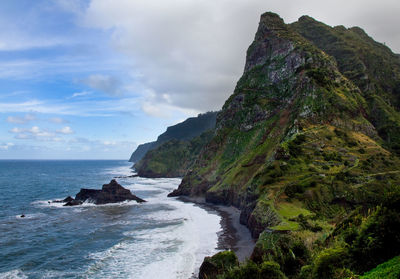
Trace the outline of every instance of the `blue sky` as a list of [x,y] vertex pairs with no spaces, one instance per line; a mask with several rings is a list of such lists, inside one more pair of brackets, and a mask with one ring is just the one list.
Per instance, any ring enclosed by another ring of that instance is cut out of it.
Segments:
[[[67,159],[126,159],[137,144],[153,139],[168,126],[198,112],[175,110],[159,117],[155,114],[146,114],[143,110],[143,95],[130,88],[134,82],[130,57],[111,46],[110,31],[92,28],[79,22],[80,16],[63,3],[55,1],[27,1],[1,1],[0,22],[3,27],[0,36],[0,158]],[[88,3],[80,2],[80,8],[84,9]]]
[[331,25],[360,26],[379,41],[384,42],[396,52],[400,52],[400,35],[397,30],[399,23],[399,4],[393,0],[376,1],[333,1],[301,0],[297,1],[235,0],[142,0],[5,0],[0,2],[0,130],[0,159],[128,159],[132,151],[138,144],[153,140],[169,126],[201,112],[219,109],[232,91],[243,70],[246,49],[254,37],[260,14],[270,10],[278,13],[288,22],[294,21],[304,13]]

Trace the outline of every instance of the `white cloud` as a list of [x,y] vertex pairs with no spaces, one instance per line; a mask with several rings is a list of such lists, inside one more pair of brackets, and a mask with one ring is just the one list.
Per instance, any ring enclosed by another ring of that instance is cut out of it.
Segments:
[[82,80],[83,83],[89,86],[94,89],[101,91],[109,95],[114,96],[120,96],[122,93],[121,83],[120,80],[115,77],[110,76],[108,75],[98,74],[94,74]]
[[377,36],[378,40],[390,42],[394,49],[400,50],[400,36],[397,29],[400,19],[396,13],[399,9],[399,1],[385,0],[379,3],[371,0],[361,1],[319,1],[315,0],[303,1],[284,0],[280,1],[264,0],[222,0],[218,1],[210,0],[199,1],[195,0],[91,0],[82,20],[86,26],[98,28],[112,33],[112,41],[116,49],[130,57],[135,86],[154,91],[156,96],[151,101],[151,108],[145,103],[143,107],[147,113],[161,115],[154,107],[167,103],[177,107],[202,110],[219,109],[227,98],[233,91],[235,84],[242,73],[247,48],[254,38],[260,15],[267,11],[273,11],[281,15],[288,22],[293,22],[305,13],[329,24],[352,26],[358,25]]
[[40,127],[36,126],[32,126],[31,128],[25,129],[20,128],[16,127],[12,128],[9,132],[15,134],[15,138],[18,139],[34,139],[40,141],[55,141],[59,142],[64,140],[62,138],[56,135],[57,134],[64,134],[62,135],[72,134],[73,130],[69,127],[67,126],[56,132],[49,131],[46,129],[41,129]]
[[6,121],[9,123],[20,124],[24,124],[28,122],[32,121],[36,119],[36,116],[32,114],[26,114],[25,116],[21,117],[15,116],[11,116],[7,117]]
[[103,144],[107,146],[112,146],[118,144],[114,141],[104,141]]
[[49,118],[48,121],[54,123],[59,124],[68,123],[69,121],[59,117],[52,117],[54,118]]
[[14,143],[9,142],[11,143],[6,143],[0,144],[0,150],[8,150],[9,148],[14,146]]
[[[0,103],[0,111],[4,113],[17,113],[17,112],[50,114],[61,115],[87,116],[89,117],[98,116],[107,117],[115,115],[115,113],[121,113],[123,112],[130,113],[138,108],[138,98],[126,98],[107,100],[98,100],[74,102],[66,102],[64,99],[62,102],[58,102],[43,100],[34,100],[17,103]],[[56,122],[62,120],[53,117],[50,121],[54,123],[65,123],[68,121]]]
[[21,133],[25,131],[24,129],[20,129],[20,128],[15,127],[11,129],[10,132],[13,133]]
[[65,127],[61,128],[63,129],[57,130],[57,133],[68,135],[66,134],[72,134],[75,132],[70,128],[72,127],[66,126]]
[[88,91],[83,91],[81,92],[77,92],[72,94],[69,98],[73,98],[85,96],[92,94],[92,92]]

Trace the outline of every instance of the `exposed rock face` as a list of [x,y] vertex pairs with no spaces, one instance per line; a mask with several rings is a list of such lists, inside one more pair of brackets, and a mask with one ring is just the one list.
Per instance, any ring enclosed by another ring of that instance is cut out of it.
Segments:
[[156,147],[156,143],[154,140],[153,142],[143,143],[145,144],[140,144],[132,154],[129,160],[129,162],[131,162],[135,163],[140,161],[145,155],[148,151],[153,149]]
[[100,204],[115,203],[130,200],[134,200],[139,203],[145,202],[146,201],[132,194],[130,190],[126,189],[119,184],[114,179],[108,184],[104,184],[101,190],[91,189],[81,189],[79,193],[76,195],[75,200],[69,197],[62,201],[66,202],[65,206],[72,206],[81,204],[86,201],[88,201],[98,205]]
[[[399,232],[400,222],[399,199],[400,161],[400,60],[388,47],[373,40],[360,28],[331,27],[306,16],[291,24],[285,24],[277,14],[265,13],[261,18],[255,38],[248,50],[244,72],[235,89],[218,115],[215,134],[212,140],[206,145],[178,188],[169,195],[205,196],[206,201],[219,204],[233,205],[241,209],[240,222],[248,226],[257,243],[250,261],[221,274],[213,257],[204,259],[200,275],[207,278],[354,278],[400,253],[400,239],[391,236]],[[319,241],[321,234],[329,236]]]
[[[323,204],[334,205],[336,196],[346,196],[346,204],[352,204],[350,196],[356,198],[358,194],[348,194],[347,189],[341,188],[339,195],[337,188],[343,182],[331,183],[344,172],[357,169],[358,174],[369,175],[364,166],[373,160],[364,155],[366,150],[376,150],[372,154],[382,154],[389,161],[389,152],[379,144],[382,140],[373,123],[369,121],[370,108],[360,87],[341,73],[334,58],[327,54],[297,32],[295,26],[285,24],[277,14],[266,13],[261,16],[259,27],[253,42],[248,49],[244,72],[237,84],[234,92],[226,102],[217,117],[216,130],[214,137],[201,151],[190,171],[184,177],[178,189],[172,192],[170,196],[184,195],[205,196],[208,202],[221,204],[234,205],[242,210],[241,223],[246,224],[255,238],[266,228],[284,231],[299,226],[293,218],[285,215],[287,206],[299,211],[305,208],[319,213],[327,208]],[[393,160],[390,165],[380,164],[373,170],[381,169],[381,172],[395,171],[395,164]],[[394,116],[390,131],[396,131],[400,126]],[[297,205],[286,205],[291,203],[290,198],[299,198]],[[304,182],[305,187],[297,185]],[[336,193],[329,196],[325,193]],[[323,185],[316,189],[315,185]]]

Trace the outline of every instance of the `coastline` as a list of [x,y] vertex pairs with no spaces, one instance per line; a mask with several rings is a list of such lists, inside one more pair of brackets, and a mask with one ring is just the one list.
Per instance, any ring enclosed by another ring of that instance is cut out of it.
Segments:
[[217,205],[206,202],[204,197],[193,197],[181,196],[177,199],[186,202],[193,203],[207,210],[216,211],[221,217],[221,222],[222,230],[218,236],[218,244],[217,249],[222,250],[231,250],[235,252],[240,262],[243,262],[250,257],[256,242],[252,237],[250,232],[246,226],[240,224],[240,210],[232,206]]

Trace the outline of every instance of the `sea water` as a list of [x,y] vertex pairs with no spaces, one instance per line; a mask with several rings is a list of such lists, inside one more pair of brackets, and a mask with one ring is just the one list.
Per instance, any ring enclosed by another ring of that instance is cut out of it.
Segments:
[[[216,212],[207,210],[190,203],[185,203],[175,198],[167,198],[167,194],[179,185],[181,179],[151,179],[125,176],[132,175],[131,164],[125,161],[42,161],[0,160],[0,278],[184,278],[188,278],[197,273],[203,258],[216,252],[218,234],[221,230],[220,219]],[[139,204],[134,201],[99,206],[87,203],[80,206],[66,207],[50,201],[75,195],[82,188],[100,189],[103,184],[108,183],[113,177],[125,177],[116,179],[122,185],[148,202]]]

